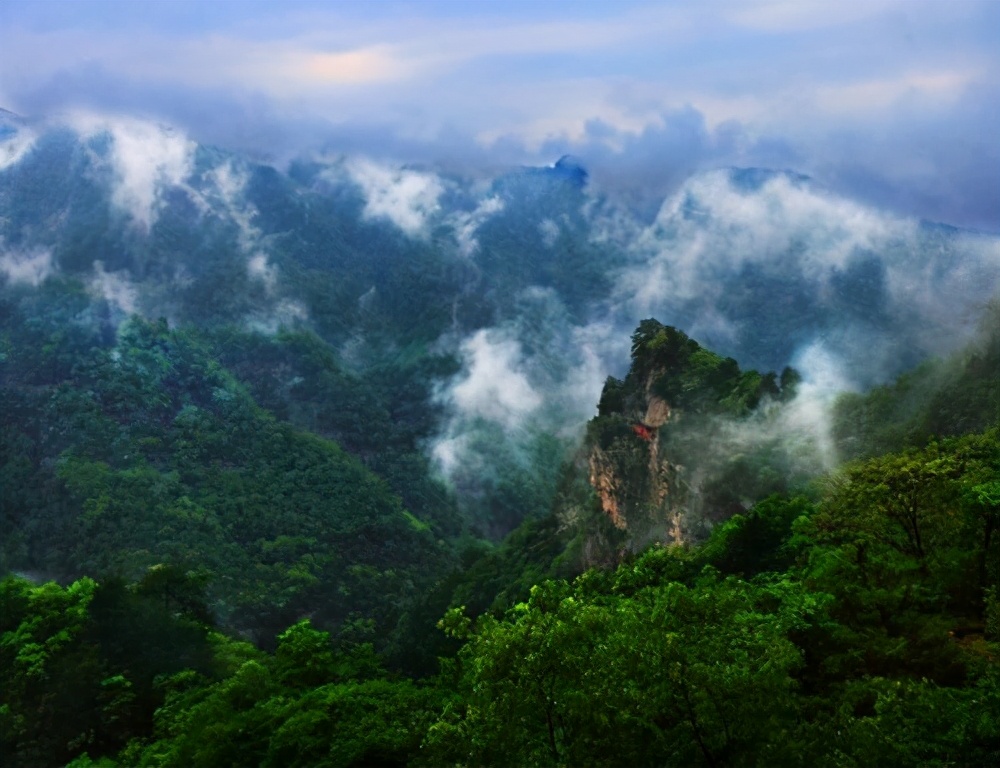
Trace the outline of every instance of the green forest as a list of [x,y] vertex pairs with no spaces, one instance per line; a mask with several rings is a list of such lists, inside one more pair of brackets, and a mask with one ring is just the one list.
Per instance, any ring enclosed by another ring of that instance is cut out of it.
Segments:
[[[551,513],[528,519],[497,545],[475,534],[423,468],[404,421],[378,414],[378,399],[302,333],[265,337],[234,330],[206,332],[133,317],[109,340],[50,311],[73,300],[74,286],[52,284],[64,301],[24,298],[3,303],[2,372],[6,414],[0,450],[4,566],[11,572],[31,561],[42,574],[9,574],[0,584],[0,754],[5,765],[32,766],[694,766],[987,766],[1000,760],[1000,339],[994,331],[952,358],[929,362],[887,386],[837,401],[836,438],[851,459],[834,472],[804,480],[784,478],[772,449],[741,457],[738,477],[761,498],[690,543],[630,548],[589,568],[583,542],[601,535],[613,551],[618,540],[575,457],[563,462]],[[704,349],[679,331],[648,319],[632,335],[632,369],[624,380],[609,379],[587,440],[634,451],[646,445],[626,420],[652,371],[656,393],[686,410],[694,426],[715,415],[737,420],[794,392],[796,372],[761,375]],[[264,376],[248,376],[249,360],[315,370],[351,406],[335,408],[305,394],[277,393]],[[287,412],[308,402],[348,440],[392,436],[393,450],[367,456],[293,425]],[[556,514],[570,502],[586,509],[571,527]],[[656,437],[684,446],[686,431]]]

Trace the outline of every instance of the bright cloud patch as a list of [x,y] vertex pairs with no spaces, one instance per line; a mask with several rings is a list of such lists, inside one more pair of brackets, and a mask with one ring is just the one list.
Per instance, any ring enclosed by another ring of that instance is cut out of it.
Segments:
[[595,240],[605,247],[620,247],[632,262],[616,273],[612,307],[625,329],[648,316],[679,327],[704,344],[755,368],[780,368],[814,340],[823,339],[829,349],[846,362],[859,386],[883,381],[926,356],[952,350],[973,332],[978,308],[1000,289],[1000,257],[996,237],[966,233],[903,218],[829,194],[801,176],[758,170],[723,170],[695,176],[663,204],[653,223],[645,227],[620,217],[593,226]]
[[53,266],[51,252],[47,250],[37,250],[30,252],[6,252],[0,255],[0,274],[6,276],[7,280],[13,283],[19,283],[37,286],[53,272]]
[[492,216],[502,211],[504,207],[504,202],[498,195],[485,199],[470,213],[460,213],[455,215],[455,234],[460,253],[466,257],[472,256],[478,249],[479,243],[475,233],[481,225]]
[[655,222],[638,237],[638,250],[649,256],[644,265],[626,277],[640,306],[647,309],[664,295],[690,299],[712,288],[716,274],[737,272],[745,263],[787,268],[812,280],[824,280],[834,269],[842,269],[857,253],[881,249],[893,241],[915,237],[916,222],[890,217],[860,205],[819,192],[784,175],[776,175],[754,189],[740,189],[725,170],[695,176],[679,193],[665,202]]
[[115,119],[78,116],[72,120],[73,127],[85,137],[108,133],[111,138],[110,160],[116,176],[116,184],[112,197],[114,204],[130,213],[136,224],[148,229],[155,221],[163,187],[181,186],[192,172],[195,143],[171,129],[148,122],[130,119]]
[[26,129],[21,129],[4,138],[0,139],[0,172],[18,163],[32,147],[35,141],[35,136]]
[[247,172],[238,169],[231,163],[224,163],[213,170],[209,175],[221,204],[239,229],[239,245],[247,252],[260,240],[261,231],[252,223],[258,211],[244,200],[244,193],[248,178]]
[[[200,193],[193,193],[206,211],[224,212],[237,225],[239,246],[244,253],[248,254],[247,269],[249,275],[262,281],[269,290],[273,289],[277,280],[277,268],[269,262],[268,256],[261,248],[262,231],[253,223],[258,214],[257,209],[245,200],[245,190],[248,179],[247,171],[237,168],[231,161],[214,168],[208,175],[211,185]],[[215,208],[209,203],[209,199],[215,204]]]
[[461,345],[467,364],[466,377],[452,388],[451,395],[455,404],[464,415],[482,418],[509,426],[518,426],[527,415],[542,403],[541,395],[533,389],[523,369],[522,351],[519,343],[515,340],[500,338],[482,329]]
[[90,289],[93,294],[103,298],[110,304],[117,307],[126,314],[131,315],[137,311],[138,301],[138,290],[128,277],[128,273],[124,271],[112,272],[106,272],[101,261],[94,261],[94,275],[90,283]]
[[557,240],[560,232],[559,225],[551,219],[544,219],[539,225],[539,231],[541,235],[543,243],[547,248],[552,248]]
[[248,273],[250,276],[260,280],[266,285],[269,290],[273,289],[277,278],[277,271],[275,267],[269,263],[267,255],[261,252],[256,252],[249,260],[247,265]]
[[825,471],[833,469],[838,460],[832,434],[832,405],[840,393],[856,390],[856,385],[846,377],[844,362],[829,352],[819,340],[800,351],[793,363],[804,379],[798,386],[796,397],[782,410],[780,422],[781,432],[792,438],[798,437],[801,442],[811,443],[812,450],[819,458]]
[[292,300],[281,300],[274,307],[265,313],[261,313],[247,318],[247,325],[251,330],[268,335],[274,335],[281,329],[285,327],[293,327],[308,320],[308,310],[302,303]]
[[410,236],[417,237],[425,234],[428,220],[439,208],[438,199],[445,189],[436,175],[409,170],[389,168],[365,159],[353,159],[346,164],[351,177],[363,190],[366,200],[364,215],[370,218],[387,218]]

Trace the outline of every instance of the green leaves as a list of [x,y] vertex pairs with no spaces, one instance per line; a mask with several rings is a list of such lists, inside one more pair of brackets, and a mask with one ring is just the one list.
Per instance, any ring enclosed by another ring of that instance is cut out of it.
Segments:
[[735,580],[720,580],[708,571],[696,587],[672,583],[648,587],[631,596],[592,594],[584,583],[548,582],[533,588],[529,600],[513,607],[503,619],[481,618],[460,657],[464,670],[465,710],[447,716],[430,732],[429,739],[448,759],[509,764],[559,765],[690,764],[701,761],[711,764],[723,754],[756,749],[767,742],[767,729],[792,717],[787,695],[795,686],[790,674],[801,662],[798,650],[783,634],[806,621],[813,608],[807,601],[793,599],[792,587],[759,589]]

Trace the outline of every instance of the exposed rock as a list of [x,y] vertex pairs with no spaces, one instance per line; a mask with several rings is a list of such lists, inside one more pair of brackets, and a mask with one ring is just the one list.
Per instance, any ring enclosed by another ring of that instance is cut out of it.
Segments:
[[616,466],[600,448],[595,445],[589,457],[589,480],[600,500],[602,509],[616,527],[622,530],[626,529],[626,521],[622,513],[620,479],[616,470]]
[[649,395],[648,404],[645,414],[642,420],[644,424],[650,427],[659,428],[669,421],[671,414],[671,408],[664,400],[654,395]]
[[664,544],[686,543],[704,534],[711,521],[704,516],[702,486],[717,470],[714,453],[707,449],[712,420],[724,414],[731,418],[752,410],[770,379],[753,372],[741,372],[735,360],[723,358],[703,348],[679,330],[646,319],[632,337],[632,367],[624,380],[607,379],[596,417],[589,426],[586,452],[589,480],[604,515],[623,536],[625,550],[638,551],[654,541]]

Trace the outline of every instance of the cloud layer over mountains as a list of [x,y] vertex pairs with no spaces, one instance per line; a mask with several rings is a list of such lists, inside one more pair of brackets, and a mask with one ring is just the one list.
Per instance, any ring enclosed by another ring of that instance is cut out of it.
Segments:
[[[463,463],[502,462],[530,463],[531,445],[550,434],[570,439],[594,412],[604,378],[627,370],[629,336],[641,319],[655,317],[747,367],[776,370],[794,364],[806,377],[801,398],[781,419],[779,428],[821,438],[824,407],[836,391],[877,384],[929,355],[948,353],[970,337],[983,306],[996,295],[1000,274],[1000,238],[920,222],[843,197],[798,174],[755,169],[721,169],[693,174],[661,201],[654,216],[638,213],[563,165],[509,169],[489,181],[355,156],[306,161],[287,173],[195,142],[181,131],[150,122],[79,114],[49,123],[6,120],[0,142],[0,283],[27,288],[59,274],[73,275],[122,315],[136,311],[167,316],[176,322],[236,322],[263,332],[312,323],[353,365],[352,344],[396,354],[375,328],[422,334],[421,343],[458,361],[459,373],[435,382],[434,400],[445,412],[426,449],[447,473],[460,474]],[[423,296],[402,277],[411,271],[418,282],[437,275],[440,293]],[[66,195],[38,187],[38,178],[66,173]],[[319,276],[341,295],[334,303],[313,285]],[[436,312],[436,324],[421,326],[416,318]],[[79,239],[96,244],[79,252]]]

